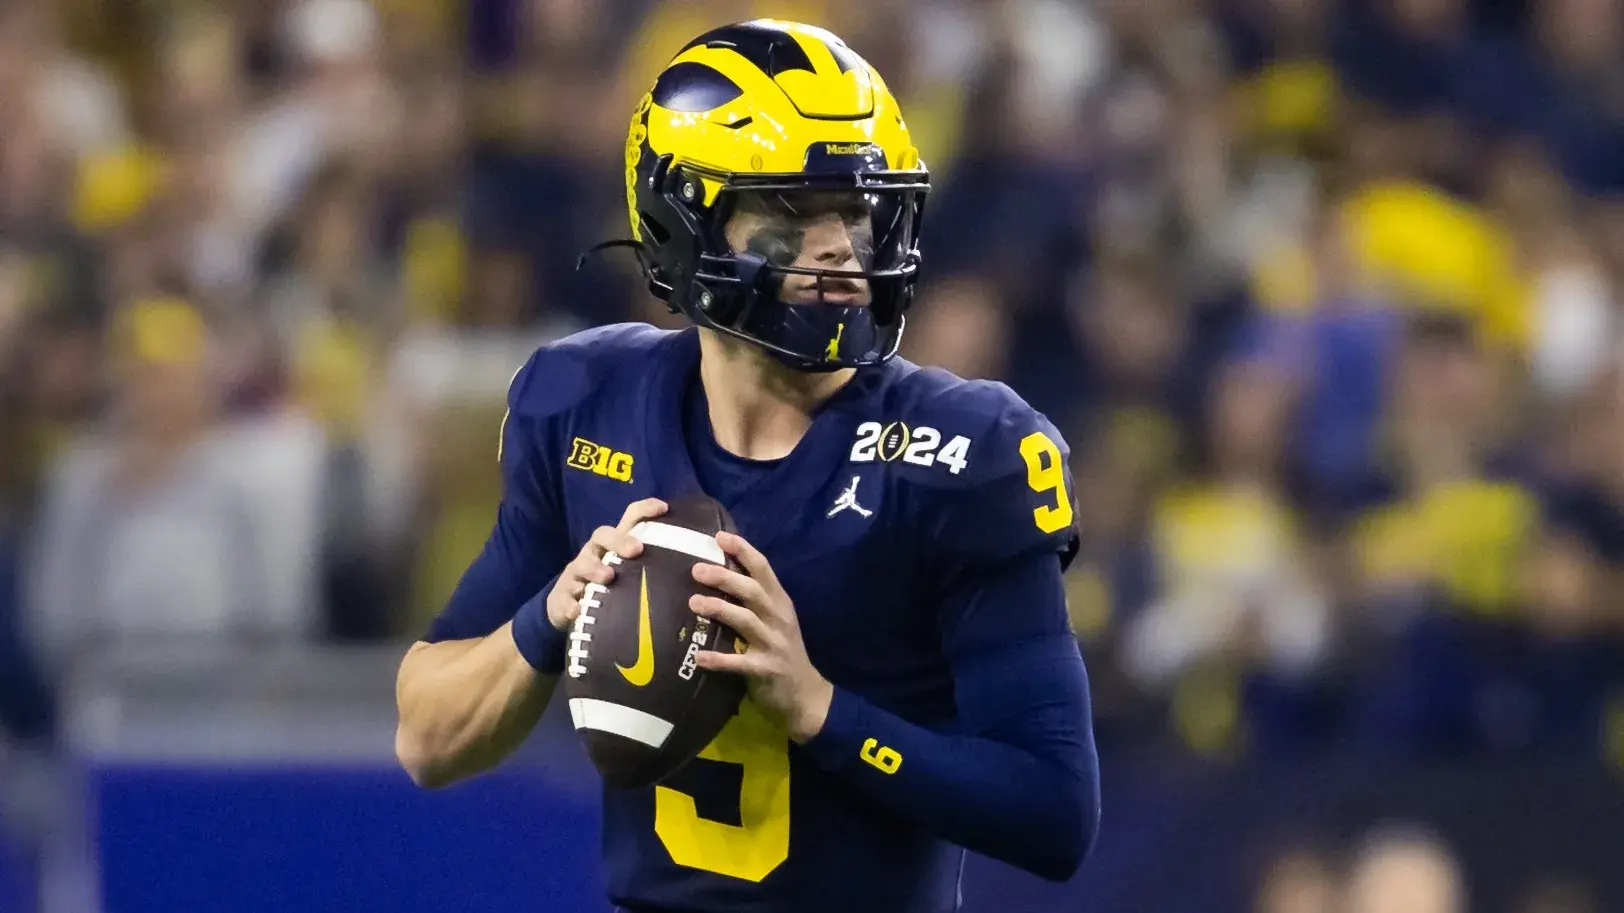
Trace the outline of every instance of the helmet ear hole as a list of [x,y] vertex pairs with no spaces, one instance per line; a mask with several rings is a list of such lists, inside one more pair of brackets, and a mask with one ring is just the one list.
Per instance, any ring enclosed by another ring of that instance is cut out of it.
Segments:
[[650,190],[658,190],[667,177],[668,170],[673,160],[673,156],[669,154],[658,156],[649,172],[648,183]]

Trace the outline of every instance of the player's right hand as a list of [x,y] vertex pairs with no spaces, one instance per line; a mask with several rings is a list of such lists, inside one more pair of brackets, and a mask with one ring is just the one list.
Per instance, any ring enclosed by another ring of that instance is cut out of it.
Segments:
[[605,553],[611,551],[623,558],[634,558],[642,552],[643,544],[628,533],[637,523],[656,518],[667,511],[668,505],[659,499],[649,498],[634,502],[627,507],[618,525],[614,527],[604,526],[597,528],[579,553],[564,569],[548,596],[547,609],[549,621],[559,630],[567,630],[579,614],[581,600],[589,583],[607,585],[614,579],[615,569],[602,561]]

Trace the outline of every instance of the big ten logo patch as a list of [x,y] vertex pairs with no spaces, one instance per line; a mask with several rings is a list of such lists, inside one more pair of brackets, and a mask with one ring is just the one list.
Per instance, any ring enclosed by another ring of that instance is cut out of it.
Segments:
[[566,462],[568,466],[620,481],[629,483],[632,479],[633,456],[578,437],[573,439],[571,451]]

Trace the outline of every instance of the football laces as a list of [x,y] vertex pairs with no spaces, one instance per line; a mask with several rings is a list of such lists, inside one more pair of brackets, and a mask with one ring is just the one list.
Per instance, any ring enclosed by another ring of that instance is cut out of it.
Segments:
[[[572,678],[581,678],[588,672],[585,663],[590,654],[588,645],[593,639],[588,627],[596,622],[592,612],[601,606],[601,596],[608,592],[608,586],[590,581],[584,589],[582,598],[578,602],[579,612],[570,632],[567,654],[568,664],[565,671]],[[603,555],[602,563],[607,566],[615,566],[622,563],[621,557],[610,550]]]

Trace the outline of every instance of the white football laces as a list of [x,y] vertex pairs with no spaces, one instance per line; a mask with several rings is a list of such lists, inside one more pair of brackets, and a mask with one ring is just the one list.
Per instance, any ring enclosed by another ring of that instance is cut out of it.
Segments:
[[[586,627],[596,622],[590,611],[601,606],[600,596],[608,592],[608,586],[594,582],[590,582],[585,585],[582,598],[578,602],[579,612],[569,635],[569,646],[566,654],[569,661],[566,670],[567,674],[573,678],[583,677],[587,671],[584,661],[589,658],[588,644],[593,639]],[[622,564],[621,556],[608,550],[601,559],[604,566],[614,566]]]

